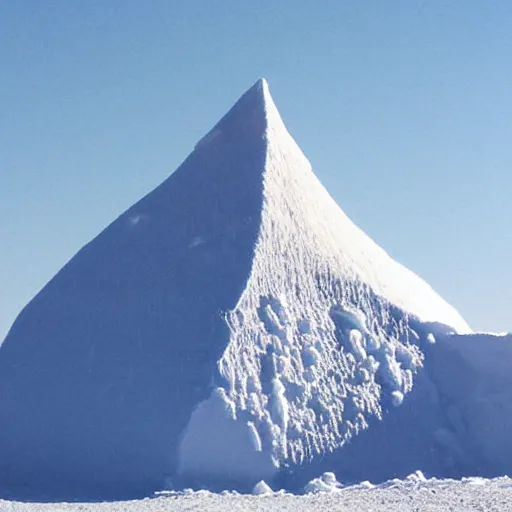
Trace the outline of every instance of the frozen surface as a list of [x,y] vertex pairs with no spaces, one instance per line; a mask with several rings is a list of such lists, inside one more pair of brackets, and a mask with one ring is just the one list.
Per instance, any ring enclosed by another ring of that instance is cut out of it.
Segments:
[[470,474],[472,457],[465,467],[466,444],[459,446],[445,409],[443,385],[425,354],[436,353],[440,339],[472,331],[458,313],[417,276],[391,258],[350,221],[313,174],[311,166],[283,124],[264,80],[257,81],[165,182],[124,213],[79,252],[21,312],[0,349],[0,483],[21,496],[61,498],[141,496],[157,489],[207,486],[251,491],[261,479],[270,485],[303,486],[312,477],[334,467],[343,480],[384,480],[394,476],[404,477],[418,468],[435,475]]
[[0,511],[19,512],[129,512],[200,511],[223,512],[227,510],[235,512],[258,511],[323,512],[339,511],[344,512],[448,512],[506,512],[512,510],[512,480],[505,478],[490,480],[478,478],[470,478],[460,481],[452,480],[418,479],[413,476],[407,479],[390,481],[378,486],[373,486],[368,483],[300,496],[280,493],[265,493],[255,496],[230,493],[215,494],[203,491],[168,495],[153,499],[105,503],[57,503],[47,504],[0,501]]

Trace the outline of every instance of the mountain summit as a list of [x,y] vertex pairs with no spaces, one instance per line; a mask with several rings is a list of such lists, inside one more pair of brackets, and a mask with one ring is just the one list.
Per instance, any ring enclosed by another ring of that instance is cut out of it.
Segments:
[[180,167],[166,181],[126,211],[93,240],[80,250],[20,313],[0,349],[0,480],[3,485],[61,497],[144,495],[168,482],[203,482],[243,488],[278,474],[283,468],[304,467],[323,454],[337,450],[390,408],[400,405],[413,386],[415,375],[423,362],[424,347],[439,333],[471,331],[463,319],[420,278],[396,262],[349,220],[314,175],[308,161],[286,129],[272,99],[266,81],[261,78],[199,143]]

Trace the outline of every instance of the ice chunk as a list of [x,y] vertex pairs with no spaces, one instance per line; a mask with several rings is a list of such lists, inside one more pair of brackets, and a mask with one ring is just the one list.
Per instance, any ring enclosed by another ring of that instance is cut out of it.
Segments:
[[252,445],[255,451],[261,452],[262,450],[262,446],[261,439],[256,428],[256,427],[253,422],[248,422],[247,425],[248,425],[249,433]]
[[251,494],[260,496],[273,494],[273,490],[271,488],[265,481],[262,480],[255,484]]
[[349,333],[349,340],[352,346],[352,352],[355,356],[357,360],[361,361],[366,359],[367,355],[365,349],[363,345],[363,336],[361,332],[356,329],[352,329]]
[[303,349],[302,356],[302,360],[305,368],[315,365],[318,361],[320,357],[320,355],[317,349],[313,346],[308,346]]
[[394,406],[398,406],[401,405],[404,399],[404,396],[402,392],[397,390],[396,390],[391,393],[391,397],[392,403]]
[[273,390],[271,402],[271,409],[273,422],[280,426],[282,433],[286,432],[289,419],[289,405],[285,395],[285,387],[277,377],[273,381]]
[[332,472],[326,472],[322,474],[322,476],[314,479],[307,483],[304,489],[306,493],[333,492],[337,491],[343,487],[337,480],[335,474]]

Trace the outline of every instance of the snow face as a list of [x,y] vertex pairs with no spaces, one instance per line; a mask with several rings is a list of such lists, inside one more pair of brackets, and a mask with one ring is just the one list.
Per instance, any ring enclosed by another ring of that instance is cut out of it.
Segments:
[[177,486],[200,482],[250,489],[260,480],[270,481],[280,470],[312,463],[321,455],[338,449],[390,408],[402,409],[423,364],[425,348],[449,332],[471,332],[468,326],[453,308],[441,299],[426,283],[392,259],[348,219],[313,174],[311,166],[286,129],[271,98],[265,80],[260,80],[246,93],[165,182],[123,214],[75,256],[21,312],[0,350],[0,479],[6,487],[22,484],[32,490],[65,497],[142,494],[171,480]]

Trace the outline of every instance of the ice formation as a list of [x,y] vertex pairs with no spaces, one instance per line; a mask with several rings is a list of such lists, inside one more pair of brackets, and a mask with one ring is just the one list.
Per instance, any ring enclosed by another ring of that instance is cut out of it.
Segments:
[[252,493],[254,495],[269,495],[273,493],[273,490],[262,480],[261,479],[254,487]]
[[160,186],[129,209],[73,257],[19,315],[0,350],[0,479],[7,487],[20,485],[64,496],[144,493],[161,487],[164,481],[206,483],[250,489],[260,480],[271,481],[282,468],[302,467],[341,447],[389,408],[399,407],[412,390],[427,347],[449,333],[471,333],[464,319],[420,278],[396,262],[349,220],[312,172],[310,164],[284,126],[264,80],[259,80],[200,142],[179,169]]
[[304,488],[304,493],[332,492],[335,492],[343,487],[341,483],[337,479],[334,473],[330,472],[325,472],[319,477],[315,478],[306,484]]

